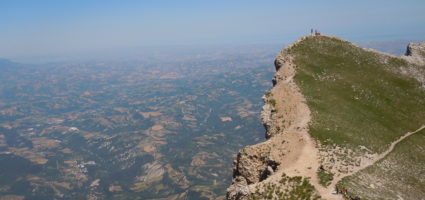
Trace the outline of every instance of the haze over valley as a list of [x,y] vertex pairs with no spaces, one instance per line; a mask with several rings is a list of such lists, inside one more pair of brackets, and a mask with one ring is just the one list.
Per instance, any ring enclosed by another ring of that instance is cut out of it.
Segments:
[[383,0],[342,2],[334,0],[316,1],[201,1],[185,0],[176,2],[158,1],[99,1],[15,1],[7,0],[0,3],[0,200],[101,199],[194,200],[226,199],[231,200],[266,199],[339,200],[382,199],[415,200],[425,196],[424,158],[425,98],[425,4],[422,0],[390,1]]

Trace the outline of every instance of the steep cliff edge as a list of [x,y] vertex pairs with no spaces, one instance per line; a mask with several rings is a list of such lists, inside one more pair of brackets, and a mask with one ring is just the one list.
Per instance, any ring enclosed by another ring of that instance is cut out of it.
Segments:
[[[423,64],[423,48],[425,44],[409,44],[406,56],[398,57],[360,48],[346,41],[331,36],[306,36],[284,49],[277,57],[275,63],[277,73],[273,79],[274,86],[263,98],[265,102],[261,116],[266,130],[267,141],[241,149],[233,164],[233,184],[228,188],[227,199],[341,199],[345,197],[383,197],[411,199],[412,195],[422,194],[421,188],[425,179],[414,180],[418,183],[403,191],[391,192],[393,184],[381,177],[374,183],[382,187],[379,194],[370,186],[371,182],[363,183],[360,177],[377,177],[379,173],[367,171],[386,161],[392,155],[405,153],[403,141],[411,139],[412,135],[422,134],[425,121],[425,68]],[[413,164],[421,170],[414,172],[420,179],[425,161]],[[409,157],[391,161],[395,167],[406,161],[410,162]],[[334,193],[336,188],[346,190],[343,195]],[[418,146],[419,156],[425,155]],[[402,180],[397,184],[406,184]]]
[[[233,183],[229,188],[227,198],[230,199],[251,199],[256,197],[263,198],[268,198],[268,196],[263,196],[268,188],[275,186],[295,190],[294,183],[290,182],[284,185],[280,183],[284,177],[304,177],[311,178],[317,183],[316,170],[319,166],[317,149],[313,140],[308,133],[308,124],[310,120],[310,111],[306,104],[303,96],[292,78],[295,76],[295,65],[293,62],[293,57],[286,51],[291,47],[288,47],[279,54],[275,61],[276,73],[273,79],[273,83],[274,87],[263,97],[265,103],[261,116],[264,125],[266,129],[266,137],[268,140],[259,144],[247,147],[241,150],[233,164],[234,168]],[[316,198],[318,193],[314,190],[310,190],[308,195],[312,198]],[[300,186],[298,187],[315,188],[309,182],[306,186]],[[303,194],[294,194],[295,197]]]

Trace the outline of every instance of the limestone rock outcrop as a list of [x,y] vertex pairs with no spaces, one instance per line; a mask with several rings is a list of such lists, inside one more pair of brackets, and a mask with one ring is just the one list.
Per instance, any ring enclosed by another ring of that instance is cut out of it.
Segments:
[[[292,46],[289,46],[278,55],[275,61],[276,74],[273,78],[273,89],[266,93],[263,97],[265,103],[261,115],[262,122],[266,130],[265,136],[268,141],[254,145],[246,147],[239,152],[233,163],[233,177],[232,184],[227,191],[227,199],[234,200],[252,199],[252,196],[266,190],[269,185],[279,185],[280,178],[287,175],[296,176],[300,173],[294,165],[300,165],[298,157],[305,151],[307,146],[314,148],[314,142],[308,138],[308,123],[310,120],[310,112],[298,87],[293,80],[295,73],[295,67],[292,57],[286,50]],[[314,174],[315,170],[317,164],[306,163],[304,168]],[[311,155],[316,157],[316,152],[312,151]],[[317,159],[309,159],[314,161]]]
[[421,42],[419,43],[409,43],[407,47],[405,55],[405,59],[406,59],[411,62],[416,63],[420,65],[425,65],[425,42]]

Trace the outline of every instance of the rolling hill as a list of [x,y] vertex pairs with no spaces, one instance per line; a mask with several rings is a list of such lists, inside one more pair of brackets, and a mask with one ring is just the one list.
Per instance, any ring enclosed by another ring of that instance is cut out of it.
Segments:
[[268,141],[243,148],[236,157],[233,167],[233,184],[228,188],[227,199],[233,199],[405,199],[418,199],[425,196],[425,142],[425,43],[410,43],[405,56],[395,56],[368,49],[364,49],[337,37],[321,35],[304,37],[284,49],[277,57],[275,63],[277,73],[273,79],[274,87],[264,95],[265,104],[262,115]]

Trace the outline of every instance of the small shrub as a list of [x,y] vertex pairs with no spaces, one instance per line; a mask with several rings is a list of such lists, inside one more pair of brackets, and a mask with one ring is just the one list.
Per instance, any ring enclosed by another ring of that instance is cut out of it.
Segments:
[[271,91],[267,91],[265,94],[265,95],[267,98],[273,96],[272,92]]
[[275,99],[271,99],[267,102],[269,103],[273,106],[276,106],[276,100]]
[[326,170],[319,169],[317,172],[317,174],[319,179],[319,183],[324,186],[328,186],[331,182],[333,179],[334,174],[331,173],[326,171]]

